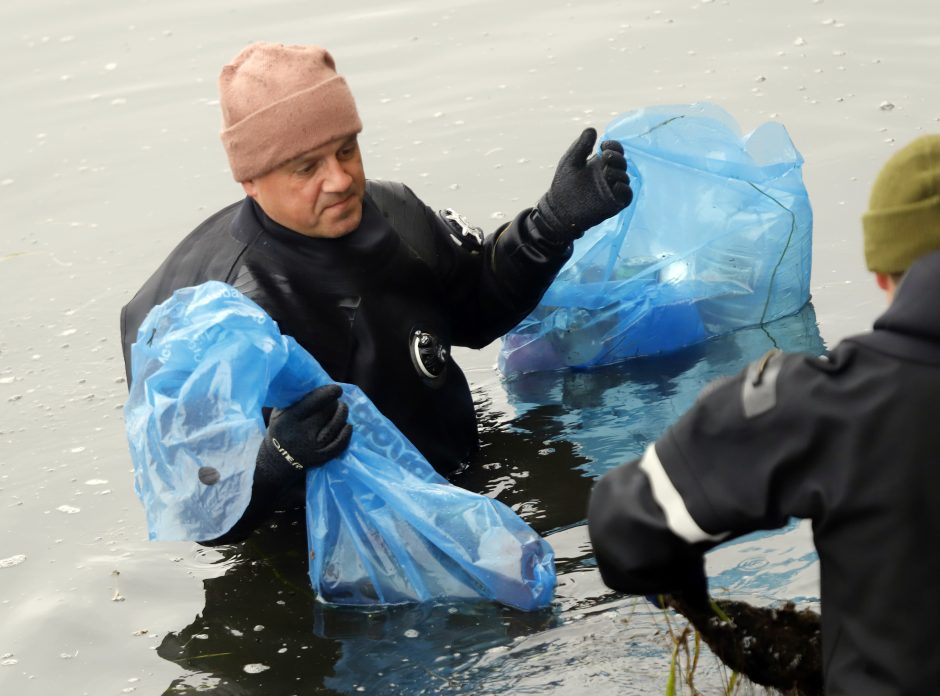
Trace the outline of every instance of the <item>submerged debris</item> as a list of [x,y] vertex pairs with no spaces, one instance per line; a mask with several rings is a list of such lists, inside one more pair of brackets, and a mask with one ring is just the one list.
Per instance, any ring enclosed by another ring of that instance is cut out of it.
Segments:
[[666,604],[684,615],[690,620],[714,654],[731,669],[745,676],[755,683],[798,696],[823,696],[821,627],[819,614],[810,610],[797,610],[791,602],[777,608],[757,607],[744,602],[728,600],[713,601],[723,615],[719,617],[711,607],[694,606],[675,596],[665,596]]

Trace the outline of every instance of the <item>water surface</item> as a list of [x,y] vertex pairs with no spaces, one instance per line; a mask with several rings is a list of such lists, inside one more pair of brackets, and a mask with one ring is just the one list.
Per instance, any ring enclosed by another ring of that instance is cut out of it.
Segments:
[[[665,618],[641,601],[608,593],[595,570],[582,518],[595,476],[636,454],[690,404],[702,383],[745,364],[773,345],[812,352],[867,327],[884,303],[862,264],[859,221],[875,171],[892,151],[918,134],[939,129],[940,97],[932,82],[940,39],[940,10],[934,0],[643,1],[394,3],[188,2],[37,0],[0,6],[4,87],[0,197],[7,221],[0,235],[0,524],[0,692],[20,695],[174,693],[204,688],[220,694],[406,693],[646,694],[665,690],[671,646]],[[134,494],[120,408],[126,395],[117,326],[119,309],[175,243],[207,215],[239,197],[217,137],[220,124],[215,82],[219,67],[256,39],[327,45],[354,89],[365,126],[362,139],[368,176],[404,180],[434,208],[454,207],[488,230],[541,196],[561,154],[585,125],[602,128],[616,114],[641,106],[711,100],[727,109],[747,132],[768,119],[784,123],[806,160],[805,178],[815,210],[813,306],[796,317],[673,356],[585,373],[537,375],[505,384],[494,368],[497,346],[456,352],[471,381],[483,425],[483,465],[459,482],[509,503],[551,541],[558,555],[559,591],[553,610],[530,615],[489,605],[411,607],[372,615],[324,610],[309,595],[297,521],[286,516],[248,545],[221,550],[146,541],[143,512]],[[711,554],[708,567],[715,591],[763,604],[788,597],[812,606],[818,595],[817,571],[807,528],[797,525],[778,533],[741,540]],[[714,693],[727,676],[713,659],[702,659],[695,682]]]

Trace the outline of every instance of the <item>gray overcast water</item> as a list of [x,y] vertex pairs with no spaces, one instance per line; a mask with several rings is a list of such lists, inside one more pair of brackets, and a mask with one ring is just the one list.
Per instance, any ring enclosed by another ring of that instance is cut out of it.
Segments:
[[[0,134],[0,205],[8,220],[0,232],[0,585],[0,693],[20,696],[184,693],[203,689],[217,694],[663,694],[672,654],[665,619],[644,602],[607,593],[593,566],[583,520],[589,486],[599,473],[637,453],[689,405],[704,381],[737,369],[773,345],[812,352],[868,327],[885,303],[863,266],[859,222],[875,172],[895,149],[921,133],[940,130],[940,96],[934,76],[940,42],[940,5],[934,0],[722,0],[377,2],[329,3],[273,1],[11,0],[0,6],[3,101]],[[582,373],[541,374],[506,384],[494,368],[498,346],[456,352],[480,406],[485,465],[458,482],[506,501],[549,539],[558,554],[559,586],[554,610],[532,616],[492,606],[407,608],[373,615],[324,609],[313,601],[305,572],[302,528],[288,518],[245,547],[208,551],[189,543],[150,543],[135,494],[121,410],[126,394],[118,333],[118,311],[178,240],[211,212],[240,197],[218,140],[217,71],[246,44],[258,40],[327,45],[354,91],[365,126],[362,139],[367,176],[405,180],[432,208],[453,207],[489,231],[543,193],[560,155],[585,125],[603,128],[615,114],[649,105],[712,101],[727,109],[747,132],[768,119],[783,122],[805,159],[804,175],[815,216],[812,307],[776,325],[715,341],[678,356]],[[739,541],[713,552],[708,564],[714,592],[765,604],[787,598],[815,607],[818,576],[808,530],[799,527]],[[720,692],[727,675],[708,654],[700,660],[695,682],[704,693]]]

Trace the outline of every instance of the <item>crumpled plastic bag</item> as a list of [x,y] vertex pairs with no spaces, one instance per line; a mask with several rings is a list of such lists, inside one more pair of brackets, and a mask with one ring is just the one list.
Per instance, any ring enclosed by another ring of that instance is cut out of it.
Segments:
[[569,368],[588,368],[636,357],[670,352],[740,328],[758,325],[796,312],[808,301],[811,264],[812,213],[801,170],[803,161],[782,124],[769,122],[743,137],[734,119],[718,106],[703,103],[648,108],[626,113],[610,123],[602,139],[617,139],[624,147],[635,201],[616,216],[587,231],[535,310],[503,339],[498,361],[502,374]]
[[[262,407],[287,407],[315,387],[332,381],[312,356],[280,330],[264,310],[229,285],[213,281],[180,290],[148,314],[132,348],[132,383],[125,409],[126,430],[135,470],[135,491],[145,506],[151,540],[204,540],[220,536],[240,518],[249,501],[256,455],[265,431]],[[321,602],[353,605],[397,604],[435,599],[486,598],[528,611],[549,606],[556,582],[552,547],[502,502],[450,485],[376,408],[357,386],[342,385],[354,433],[345,454],[320,467],[308,470],[306,484],[310,579]]]

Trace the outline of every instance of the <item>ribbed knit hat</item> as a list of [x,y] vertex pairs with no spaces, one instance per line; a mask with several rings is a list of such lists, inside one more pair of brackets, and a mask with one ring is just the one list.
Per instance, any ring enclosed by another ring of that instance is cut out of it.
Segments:
[[904,273],[918,257],[940,249],[940,135],[933,134],[919,137],[892,156],[879,173],[870,196],[869,209],[863,217],[865,259],[870,271],[892,274]]
[[221,136],[235,180],[241,182],[263,175],[289,160],[333,140],[360,132],[362,127],[353,97],[344,78],[336,73],[334,60],[328,51],[318,46],[300,46],[258,42],[245,47],[222,71],[219,78],[219,90],[223,121]]

